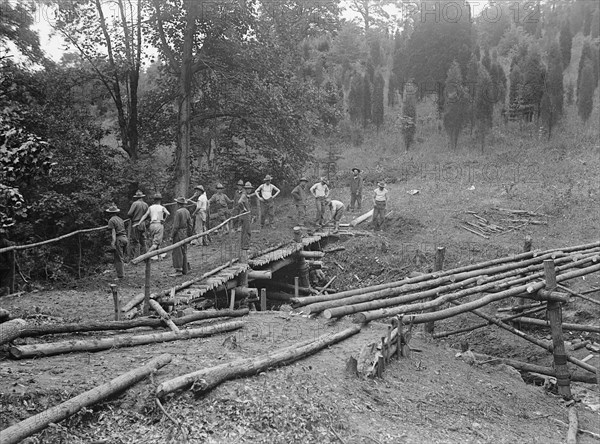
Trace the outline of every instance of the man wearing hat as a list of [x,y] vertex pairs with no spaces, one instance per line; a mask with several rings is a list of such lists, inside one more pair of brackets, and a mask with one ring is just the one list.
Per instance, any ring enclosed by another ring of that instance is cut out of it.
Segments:
[[152,244],[148,251],[150,252],[159,248],[164,236],[164,221],[170,214],[168,210],[163,206],[161,204],[162,196],[160,193],[156,193],[153,197],[153,203],[142,217],[137,225],[133,226],[141,225],[149,216],[150,222],[148,230],[149,235],[152,239]]
[[300,178],[299,183],[291,192],[294,202],[296,206],[298,217],[298,225],[304,226],[306,218],[306,213],[307,203],[306,204],[307,193],[306,186],[308,179],[304,176]]
[[254,189],[250,182],[246,182],[242,191],[236,203],[236,209],[239,215],[247,212],[249,213],[240,217],[241,225],[241,250],[245,250],[247,256],[247,251],[250,247],[251,231],[251,221],[249,193]]
[[350,211],[354,211],[355,203],[356,207],[360,212],[361,208],[362,199],[363,183],[363,179],[360,174],[361,170],[356,167],[352,169],[353,176],[351,180],[350,187],[351,198],[350,201]]
[[[195,234],[199,234],[207,229],[208,205],[208,200],[205,191],[204,187],[201,185],[197,185],[195,188],[194,198],[198,195],[196,206],[191,216],[195,219]],[[202,245],[208,245],[207,236],[203,236],[201,241]]]
[[108,228],[111,229],[111,245],[113,252],[114,260],[114,264],[118,279],[122,279],[124,276],[124,267],[123,263],[125,251],[128,244],[128,239],[126,234],[124,221],[117,215],[120,211],[118,207],[114,204],[111,204],[108,209],[104,210],[111,216],[108,222]]
[[327,204],[326,200],[329,196],[330,191],[325,177],[321,177],[320,182],[315,183],[310,189],[311,194],[315,197],[316,207],[316,222],[317,226],[322,226],[324,222],[324,214]]
[[[143,194],[141,190],[138,190],[133,197],[136,199],[132,204],[127,214],[131,221],[132,226],[131,235],[131,254],[132,258],[136,257],[145,253],[147,248],[145,234],[146,228],[145,224],[139,224],[139,222],[148,209],[148,205],[144,200],[145,195]],[[137,226],[133,227],[136,223]]]
[[[0,253],[0,296],[14,292],[14,287],[13,272],[12,272],[14,257],[13,252],[9,251],[10,252]],[[8,228],[15,223],[11,223],[9,224],[4,224],[0,226],[0,248],[6,248],[14,245],[15,243],[9,240],[8,235]],[[14,264],[16,269],[17,264]]]
[[327,206],[331,213],[331,217],[326,223],[330,221],[334,221],[334,229],[333,233],[337,233],[339,230],[339,225],[345,209],[345,204],[338,200],[332,200],[327,197]]
[[378,184],[378,188],[374,190],[373,201],[374,205],[373,214],[373,222],[374,230],[376,231],[380,230],[385,218],[386,205],[387,203],[389,190],[385,187],[385,183],[381,180]]
[[[193,234],[192,219],[189,211],[185,208],[186,200],[184,197],[179,197],[174,201],[179,205],[174,217],[172,236],[173,245],[174,244],[192,235]],[[187,246],[185,243],[184,245],[174,249],[172,252],[173,265],[176,272],[187,274],[188,267],[187,260]]]
[[270,226],[273,228],[274,216],[274,198],[280,193],[280,189],[271,183],[272,177],[267,174],[264,179],[264,183],[259,186],[254,193],[260,201],[261,209],[261,228],[265,228],[264,227],[268,218]]
[[[209,199],[209,204],[216,208],[216,213],[218,218],[218,222],[221,223],[228,219],[228,205],[234,203],[223,191],[224,187],[220,182],[216,186],[217,192]],[[228,234],[230,230],[229,224],[228,223],[225,227]]]

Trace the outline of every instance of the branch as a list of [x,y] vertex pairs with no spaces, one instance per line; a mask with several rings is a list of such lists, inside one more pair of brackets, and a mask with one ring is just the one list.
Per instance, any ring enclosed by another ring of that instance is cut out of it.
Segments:
[[179,72],[178,63],[177,63],[173,52],[170,46],[168,45],[164,31],[164,27],[163,22],[161,16],[160,4],[160,0],[152,0],[155,8],[156,14],[157,27],[161,44],[160,45],[163,52],[166,56],[171,67],[175,72]]

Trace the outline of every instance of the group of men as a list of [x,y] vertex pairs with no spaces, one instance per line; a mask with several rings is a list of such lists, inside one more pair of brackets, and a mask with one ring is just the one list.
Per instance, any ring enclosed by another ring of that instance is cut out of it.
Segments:
[[[173,220],[172,239],[174,244],[195,234],[206,232],[209,227],[211,206],[216,212],[216,218],[219,223],[225,222],[230,216],[229,206],[232,205],[236,215],[242,215],[236,221],[237,230],[241,232],[241,250],[250,249],[251,230],[250,197],[255,195],[260,204],[261,212],[260,224],[262,229],[268,226],[272,228],[274,223],[274,200],[282,191],[272,183],[271,175],[266,175],[263,183],[255,190],[250,182],[238,181],[236,194],[232,200],[224,192],[224,187],[220,182],[216,186],[216,192],[209,200],[203,185],[197,185],[191,198],[179,197],[175,200],[177,207]],[[134,200],[127,214],[131,221],[131,255],[135,257],[159,249],[164,237],[164,223],[171,213],[161,204],[162,198],[160,193],[153,194],[153,204],[149,205],[143,200],[146,196],[139,190],[133,196]],[[346,207],[344,203],[330,198],[330,190],[327,180],[324,176],[307,190],[308,178],[301,177],[298,184],[291,193],[297,210],[299,224],[303,226],[306,222],[308,192],[314,197],[316,205],[316,226],[321,227],[334,222],[334,232],[338,232],[341,219]],[[111,231],[111,244],[114,254],[114,265],[119,279],[124,278],[124,261],[129,244],[124,221],[118,215],[120,210],[114,203],[105,211],[110,215],[108,226]],[[379,182],[373,194],[373,224],[375,230],[380,230],[384,219],[388,192],[383,182]],[[353,175],[350,186],[350,211],[361,210],[363,186],[360,168],[352,168]],[[173,265],[177,273],[184,273],[190,268],[187,259],[187,243],[172,251]],[[205,235],[198,240],[202,245],[208,245],[210,239]],[[194,204],[194,209],[191,214],[185,206],[190,203]],[[232,229],[227,223],[223,228],[228,232]],[[147,250],[146,239],[151,240],[151,245]]]

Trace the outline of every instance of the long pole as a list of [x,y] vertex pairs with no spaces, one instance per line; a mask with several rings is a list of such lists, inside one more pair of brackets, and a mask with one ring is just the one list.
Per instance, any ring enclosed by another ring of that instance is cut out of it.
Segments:
[[143,314],[148,316],[150,308],[150,284],[151,268],[151,264],[150,259],[145,259],[145,276],[144,297],[144,301]]

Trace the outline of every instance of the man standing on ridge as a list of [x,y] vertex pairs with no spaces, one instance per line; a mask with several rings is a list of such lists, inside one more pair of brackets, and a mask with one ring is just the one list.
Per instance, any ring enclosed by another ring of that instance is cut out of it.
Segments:
[[356,167],[352,169],[353,175],[351,179],[350,188],[350,193],[351,195],[349,208],[353,213],[356,203],[356,207],[360,212],[361,208],[362,199],[363,183],[363,179],[360,174],[361,170]]
[[316,226],[322,226],[324,222],[324,212],[325,212],[327,203],[326,200],[329,196],[330,191],[325,177],[321,177],[320,182],[315,183],[310,189],[311,194],[315,197],[316,207]]
[[374,231],[380,231],[385,218],[386,205],[388,200],[388,196],[389,190],[385,187],[385,183],[381,180],[378,184],[378,188],[374,190],[373,199],[374,208],[373,211],[373,221]]
[[131,231],[131,238],[130,242],[132,259],[140,255],[145,254],[147,249],[146,242],[146,224],[139,224],[139,221],[148,209],[148,205],[144,200],[145,195],[143,194],[141,190],[138,190],[133,197],[137,199],[132,204],[127,214],[131,221],[132,228]]
[[296,206],[298,218],[298,224],[301,226],[305,226],[307,204],[306,202],[307,194],[306,185],[308,181],[306,177],[301,177],[297,186],[292,190],[291,194],[294,200]]
[[[174,244],[192,235],[192,219],[189,211],[185,208],[186,200],[184,197],[179,197],[174,201],[179,205],[174,218],[172,236],[172,242]],[[188,270],[187,255],[187,245],[185,244],[172,251],[172,258],[175,271],[186,275]]]
[[[223,222],[228,219],[228,205],[234,202],[223,192],[224,187],[220,182],[216,186],[217,192],[209,199],[209,203],[215,206],[217,212],[218,220],[219,224]],[[229,233],[230,229],[228,222],[225,227],[226,232]]]
[[152,246],[148,249],[148,253],[159,248],[163,240],[164,232],[164,221],[170,214],[168,210],[163,206],[161,204],[162,196],[160,193],[156,193],[153,197],[153,203],[142,217],[138,223],[140,225],[150,216],[149,234],[152,239]]
[[265,226],[267,219],[269,220],[269,225],[274,229],[273,221],[274,223],[274,204],[273,200],[277,197],[280,192],[280,189],[271,183],[272,177],[267,174],[264,179],[264,183],[259,186],[254,193],[260,201],[261,209],[261,229]]
[[[196,208],[194,210],[192,215],[195,219],[195,234],[199,234],[207,230],[208,204],[208,200],[203,186],[198,184],[195,188],[196,192],[194,196],[197,194],[199,194],[196,204]],[[208,241],[207,236],[202,236],[200,243],[205,246],[208,245]]]
[[115,204],[111,204],[105,211],[111,215],[111,216],[108,222],[108,228],[111,229],[111,247],[113,251],[114,260],[114,264],[118,279],[122,279],[124,276],[124,266],[123,262],[125,253],[128,243],[128,239],[126,234],[124,221],[118,216],[120,209]]

